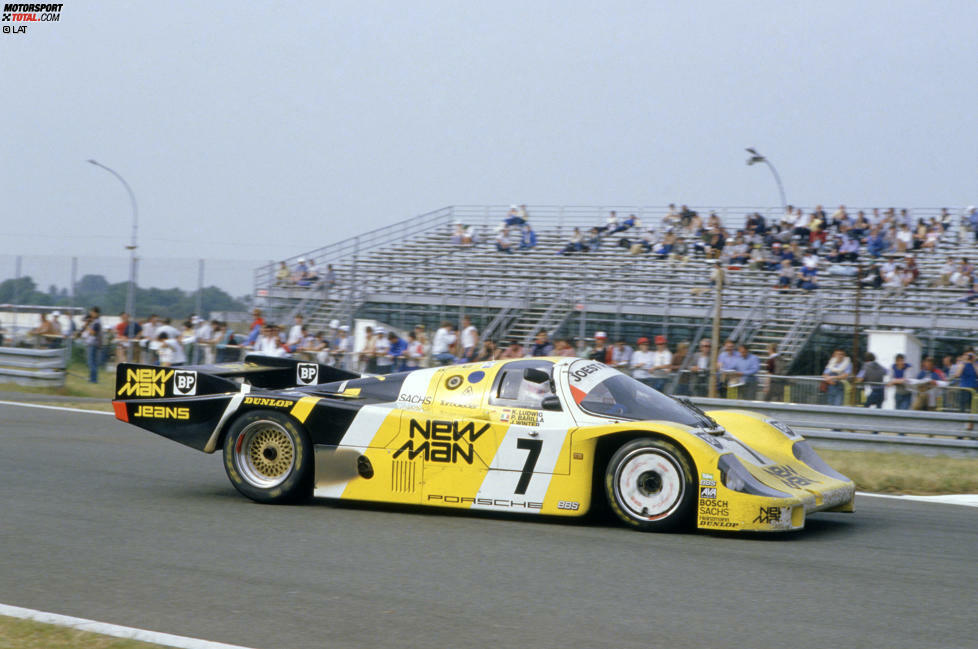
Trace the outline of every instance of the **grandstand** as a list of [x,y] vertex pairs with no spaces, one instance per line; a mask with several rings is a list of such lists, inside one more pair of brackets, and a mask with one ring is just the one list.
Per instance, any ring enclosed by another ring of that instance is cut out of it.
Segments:
[[[255,271],[256,298],[275,321],[284,322],[301,312],[312,330],[325,329],[332,318],[348,323],[355,317],[375,318],[406,329],[418,321],[431,326],[443,319],[455,320],[463,311],[471,316],[484,337],[527,341],[540,329],[560,336],[590,338],[598,328],[631,341],[640,334],[665,333],[672,342],[708,336],[715,296],[710,280],[711,263],[699,256],[661,260],[649,254],[633,255],[616,243],[621,237],[636,237],[637,228],[606,237],[598,250],[558,256],[575,226],[584,229],[603,224],[609,211],[639,216],[642,228],[661,227],[666,207],[607,206],[585,207],[530,206],[527,210],[538,241],[533,249],[506,254],[496,250],[494,234],[507,212],[507,206],[457,206],[447,207],[286,259],[290,268],[302,257],[314,259],[321,269],[332,263],[337,281],[331,288],[323,281],[308,287],[275,284],[276,261]],[[973,258],[978,251],[969,232],[962,233],[957,217],[933,250],[914,253],[921,273],[917,283],[897,291],[858,289],[854,276],[819,274],[819,288],[809,293],[796,289],[775,291],[776,272],[731,267],[727,272],[722,297],[723,335],[746,343],[760,356],[768,343],[775,343],[789,360],[797,358],[819,330],[851,335],[853,327],[914,329],[932,348],[942,336],[960,340],[976,333],[975,305],[960,301],[969,294],[966,289],[929,286],[948,256]],[[782,214],[781,208],[693,207],[701,215],[716,213],[730,232],[743,227],[746,214],[757,212],[776,222]],[[470,246],[453,243],[451,235],[455,223],[474,226],[480,241]],[[913,219],[939,217],[941,208],[912,208]],[[868,265],[871,259],[863,253],[861,264]]]

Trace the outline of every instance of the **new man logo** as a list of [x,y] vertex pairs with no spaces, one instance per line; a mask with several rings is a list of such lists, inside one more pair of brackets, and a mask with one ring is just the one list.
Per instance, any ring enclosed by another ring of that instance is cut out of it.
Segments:
[[117,395],[122,396],[153,397],[161,397],[166,396],[166,384],[175,372],[171,369],[139,368],[137,369],[128,369],[126,373],[126,383],[117,391]]
[[[394,460],[406,451],[409,459],[413,459],[419,455],[423,455],[425,461],[448,463],[457,463],[460,458],[469,464],[473,464],[474,452],[473,443],[490,428],[490,424],[485,424],[477,431],[473,421],[460,426],[458,421],[443,421],[433,420],[421,421],[410,419],[409,438],[393,455]],[[413,446],[416,432],[424,440],[419,447]],[[468,441],[465,446],[460,441]]]

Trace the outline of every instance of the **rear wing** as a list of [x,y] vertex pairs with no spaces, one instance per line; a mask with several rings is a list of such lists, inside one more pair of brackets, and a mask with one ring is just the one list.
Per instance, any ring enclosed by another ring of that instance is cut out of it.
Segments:
[[166,367],[125,363],[117,365],[115,399],[120,400],[196,396],[239,391],[239,382],[231,379],[240,379],[255,387],[269,389],[285,389],[359,378],[358,374],[330,366],[284,358],[248,355],[243,362],[175,367]]

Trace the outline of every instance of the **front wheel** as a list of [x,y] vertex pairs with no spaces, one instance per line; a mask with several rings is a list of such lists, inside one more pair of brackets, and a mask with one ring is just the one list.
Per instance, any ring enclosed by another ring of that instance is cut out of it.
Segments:
[[679,528],[690,522],[697,494],[693,483],[694,469],[687,457],[672,443],[660,439],[644,438],[631,441],[619,448],[609,461],[605,473],[605,487],[610,506],[619,519],[629,525],[642,531],[667,531]]
[[223,450],[224,464],[228,477],[238,491],[257,502],[268,503],[290,502],[309,496],[313,472],[312,465],[312,450],[306,433],[296,421],[284,414],[272,411],[251,411],[237,418],[232,424],[225,438]]

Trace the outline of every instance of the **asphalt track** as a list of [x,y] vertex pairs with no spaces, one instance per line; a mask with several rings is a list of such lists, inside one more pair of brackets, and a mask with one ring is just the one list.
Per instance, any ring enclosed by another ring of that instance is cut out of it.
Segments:
[[105,416],[0,405],[0,603],[263,649],[358,647],[729,647],[793,649],[799,647],[975,647],[975,585],[978,574],[978,512],[970,507],[866,498],[857,499],[857,514],[815,514],[805,531],[789,535],[744,537],[702,534],[644,535],[601,521],[578,523],[347,505],[261,506],[240,497],[226,480],[219,456],[206,456]]

